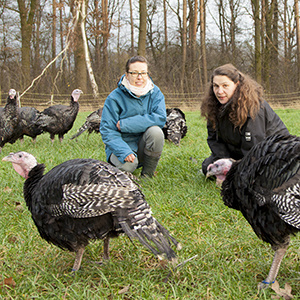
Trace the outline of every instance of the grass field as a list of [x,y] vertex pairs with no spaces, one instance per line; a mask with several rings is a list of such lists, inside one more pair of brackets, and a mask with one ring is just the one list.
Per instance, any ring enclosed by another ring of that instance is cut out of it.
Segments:
[[[111,260],[103,265],[94,263],[102,259],[103,241],[92,242],[86,249],[82,263],[82,268],[73,276],[69,273],[74,261],[74,253],[66,252],[42,240],[39,235],[23,199],[22,191],[24,179],[14,171],[11,164],[0,161],[1,182],[0,187],[0,299],[270,299],[277,294],[271,289],[258,293],[257,284],[266,277],[273,257],[273,252],[269,245],[259,240],[240,213],[224,206],[220,194],[220,190],[213,181],[206,180],[200,172],[202,160],[210,154],[206,141],[206,130],[205,123],[198,112],[186,112],[188,132],[179,148],[166,141],[156,178],[142,183],[144,194],[153,211],[154,216],[182,243],[183,248],[178,254],[180,263],[192,257],[198,256],[172,272],[168,265],[160,263],[157,259],[137,242],[133,245],[125,235],[111,241],[110,249]],[[73,128],[66,136],[62,144],[56,139],[52,146],[48,133],[38,137],[35,145],[26,137],[23,144],[19,141],[12,145],[6,144],[3,149],[0,158],[18,150],[24,150],[33,154],[40,163],[46,163],[46,172],[65,160],[84,157],[105,160],[104,147],[100,135],[83,133],[77,141],[69,139],[84,121],[89,112],[81,112],[77,118]],[[286,283],[290,284],[295,299],[300,299],[300,235],[294,237],[283,261],[277,279],[282,289]],[[300,110],[276,110],[292,134],[300,135]],[[139,176],[139,170],[134,173]]]

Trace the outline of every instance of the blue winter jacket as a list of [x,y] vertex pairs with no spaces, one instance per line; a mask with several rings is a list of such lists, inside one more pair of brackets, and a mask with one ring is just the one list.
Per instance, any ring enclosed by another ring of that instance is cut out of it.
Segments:
[[[150,127],[156,125],[161,128],[165,125],[166,119],[165,99],[163,94],[156,85],[146,95],[139,97],[136,96],[127,89],[122,83],[122,81],[125,75],[123,75],[120,80],[116,89],[109,94],[104,104],[100,126],[100,131],[105,147],[107,162],[111,154],[114,153],[121,163],[125,163],[124,159],[130,154],[136,154],[138,147],[138,143],[143,133]],[[120,124],[121,132],[117,130],[116,124],[120,119]]]

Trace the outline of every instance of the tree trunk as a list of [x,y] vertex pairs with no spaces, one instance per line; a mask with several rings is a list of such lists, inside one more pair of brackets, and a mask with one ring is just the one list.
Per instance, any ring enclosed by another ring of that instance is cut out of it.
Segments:
[[81,22],[81,29],[83,41],[83,45],[85,56],[86,65],[87,71],[89,75],[90,80],[93,92],[93,95],[95,99],[97,99],[99,95],[98,89],[98,85],[97,85],[92,67],[89,51],[87,39],[86,34],[85,24],[86,20],[86,9],[87,11],[86,5],[86,1],[88,0],[84,0],[82,1],[81,10],[82,17]]
[[192,18],[191,21],[191,29],[190,40],[191,50],[190,69],[191,71],[189,75],[190,79],[191,87],[192,92],[193,92],[199,88],[197,84],[197,86],[195,86],[195,81],[193,80],[195,77],[196,72],[194,72],[198,69],[197,64],[197,38],[198,12],[198,0],[194,0],[191,5],[191,9],[190,13]]
[[237,27],[236,20],[237,16],[236,9],[235,5],[234,0],[229,0],[230,14],[231,15],[230,22],[230,39],[231,49],[231,53],[230,57],[231,57],[232,64],[236,65],[236,35]]
[[184,82],[186,70],[186,58],[187,40],[187,1],[185,0],[183,0],[183,7],[182,26],[182,58],[181,77],[180,81],[181,85],[181,91],[183,94],[184,90]]
[[254,56],[255,76],[257,81],[260,83],[262,82],[262,71],[261,50],[261,32],[260,11],[260,0],[251,0],[252,2],[252,6],[254,21],[254,31],[255,29],[254,40],[255,43]]
[[147,1],[145,0],[139,0],[139,16],[140,20],[139,29],[138,51],[138,55],[145,56],[146,56],[146,36],[147,30],[146,32],[147,26]]
[[108,0],[102,0],[102,20],[103,26],[102,30],[103,34],[102,33],[103,38],[102,49],[102,79],[104,86],[108,91],[109,87],[109,78],[108,57],[108,48],[109,30],[108,9]]
[[31,0],[29,10],[26,7],[27,1],[23,0],[18,0],[18,4],[20,16],[21,26],[21,34],[22,46],[21,50],[22,62],[23,88],[29,84],[31,80],[31,65],[30,60],[31,48],[30,48],[32,36],[32,28],[36,11],[38,0]]
[[[52,42],[52,61],[56,56],[56,22],[56,0],[52,0]],[[52,75],[52,79],[56,78],[55,77],[56,69],[56,65],[54,62],[52,65],[52,69],[51,71]],[[53,85],[52,89],[52,93],[53,93],[54,85]]]
[[297,44],[297,63],[298,81],[298,89],[300,89],[300,23],[299,8],[299,4],[298,0],[295,0],[295,16],[296,26]]
[[36,13],[36,17],[34,33],[34,43],[33,41],[34,49],[34,60],[32,64],[33,66],[33,77],[36,77],[41,71],[41,67],[40,48],[41,43],[40,36],[40,28],[41,24],[42,8],[40,7],[40,3],[37,3]]
[[134,26],[133,13],[132,4],[132,0],[129,0],[130,14],[130,20],[131,36],[131,45],[130,50],[131,56],[134,56]]
[[206,34],[205,29],[206,25],[205,18],[205,5],[204,0],[200,0],[200,30],[201,50],[202,62],[203,78],[203,82],[201,81],[200,84],[200,90],[203,90],[203,83],[204,82],[205,85],[208,82],[207,67],[206,46],[206,41],[205,43]]
[[[165,74],[168,74],[168,39],[167,22],[167,9],[166,0],[163,0],[164,19],[164,40],[165,50],[164,57],[165,61],[164,64]],[[168,76],[166,76],[167,80],[168,83]]]
[[85,57],[84,49],[83,44],[83,40],[82,33],[81,29],[82,17],[80,13],[80,9],[79,5],[75,7],[75,11],[74,14],[77,14],[78,18],[78,22],[76,25],[74,35],[74,46],[73,44],[74,50],[75,72],[75,77],[74,88],[79,88],[83,90],[84,92],[87,91],[87,75]]

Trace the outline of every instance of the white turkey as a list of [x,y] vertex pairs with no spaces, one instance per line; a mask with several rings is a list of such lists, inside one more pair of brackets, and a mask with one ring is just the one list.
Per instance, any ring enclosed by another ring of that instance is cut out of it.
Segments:
[[186,136],[187,130],[186,120],[185,115],[179,108],[167,108],[166,111],[167,115],[167,119],[166,123],[163,128],[163,130],[165,138],[176,145],[180,145],[180,142],[182,138]]
[[69,105],[64,105],[60,104],[51,106],[42,111],[39,116],[35,124],[44,130],[42,131],[49,132],[52,143],[54,142],[55,135],[58,135],[61,143],[64,136],[73,126],[75,120],[77,116],[79,109],[79,105],[78,101],[80,96],[83,92],[79,89],[75,89],[71,95],[71,100]]
[[16,92],[14,89],[10,89],[9,92],[6,105],[2,108],[0,110],[0,154],[2,150],[2,149],[6,143],[10,143],[13,144],[18,138],[18,137],[16,133],[16,129],[18,122],[18,115],[17,111],[18,107]]
[[63,249],[76,252],[76,256],[73,268],[76,272],[80,267],[83,253],[90,240],[104,239],[104,259],[109,259],[109,239],[117,236],[121,233],[125,233],[130,239],[136,238],[159,258],[165,256],[169,260],[176,262],[176,255],[171,246],[171,241],[179,249],[180,245],[158,221],[152,216],[152,212],[139,187],[129,176],[107,163],[92,159],[77,159],[69,160],[55,167],[47,173],[43,174],[45,168],[44,164],[38,164],[34,156],[26,152],[17,152],[6,156],[1,160],[11,162],[16,171],[26,179],[24,186],[24,198],[41,237],[47,241]]
[[93,132],[97,133],[101,132],[99,131],[102,113],[103,108],[101,106],[99,109],[95,111],[88,115],[84,124],[78,129],[77,133],[70,138],[71,139],[77,138],[80,135],[87,130],[90,135]]
[[290,135],[284,136],[276,135],[269,137],[252,148],[246,156],[241,160],[233,163],[228,159],[219,160],[208,166],[208,171],[207,176],[216,176],[225,175],[225,179],[222,184],[222,189],[221,193],[225,204],[229,207],[240,211],[252,227],[256,235],[264,241],[270,244],[275,252],[274,258],[267,278],[258,285],[260,289],[267,287],[275,281],[282,260],[290,242],[290,235],[300,231],[300,137]]

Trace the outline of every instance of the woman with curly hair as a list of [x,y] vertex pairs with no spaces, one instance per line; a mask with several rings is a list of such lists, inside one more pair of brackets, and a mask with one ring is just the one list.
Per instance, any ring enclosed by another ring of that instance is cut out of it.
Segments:
[[267,137],[276,133],[289,134],[288,130],[280,118],[263,98],[263,88],[258,83],[248,76],[242,73],[231,64],[226,64],[215,69],[211,77],[211,81],[201,106],[201,115],[206,118],[208,135],[207,141],[211,151],[211,156],[205,159],[202,164],[202,171],[206,175],[208,165],[221,158],[232,158],[236,160],[241,159],[253,146]]

